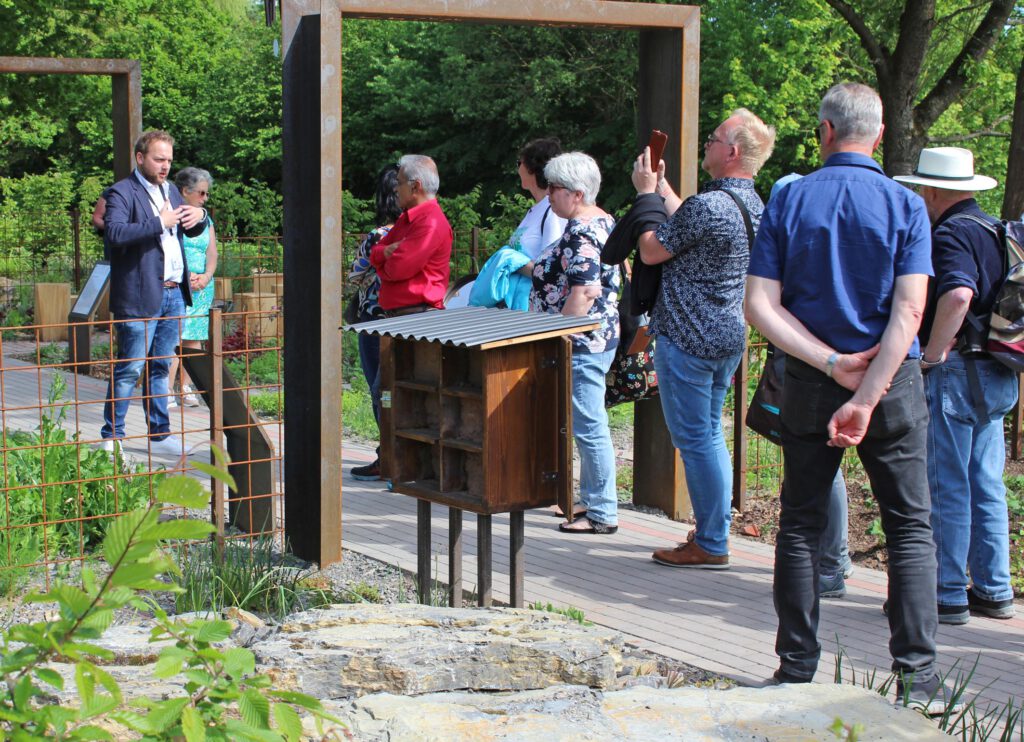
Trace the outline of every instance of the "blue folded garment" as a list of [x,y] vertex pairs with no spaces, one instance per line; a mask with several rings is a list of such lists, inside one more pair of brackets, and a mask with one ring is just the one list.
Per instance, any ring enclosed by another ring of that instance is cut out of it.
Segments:
[[495,307],[502,300],[508,308],[524,311],[528,309],[530,291],[532,287],[532,280],[516,271],[531,261],[527,255],[505,245],[494,253],[483,266],[472,288],[469,300],[469,306]]

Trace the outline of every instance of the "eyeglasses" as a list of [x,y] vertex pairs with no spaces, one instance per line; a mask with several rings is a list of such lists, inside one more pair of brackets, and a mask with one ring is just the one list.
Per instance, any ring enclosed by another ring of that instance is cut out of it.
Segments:
[[821,120],[818,124],[814,131],[814,135],[816,140],[820,143],[823,137],[821,129],[823,125],[828,124],[831,128],[832,124],[829,120]]
[[202,197],[207,197],[210,193],[206,190],[197,190],[192,192]]
[[707,138],[705,141],[705,146],[708,147],[716,143],[720,143],[727,144],[724,140],[720,139],[715,136],[713,131]]
[[559,184],[549,183],[548,186],[548,191],[555,191],[560,189],[562,190],[571,191],[568,187]]

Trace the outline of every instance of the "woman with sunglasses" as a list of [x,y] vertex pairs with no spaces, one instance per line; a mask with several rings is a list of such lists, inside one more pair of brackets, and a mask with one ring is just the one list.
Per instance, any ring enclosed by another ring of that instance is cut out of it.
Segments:
[[601,324],[597,329],[572,335],[572,424],[574,437],[581,461],[579,503],[574,512],[578,519],[560,524],[560,530],[567,533],[611,534],[617,532],[617,503],[614,454],[605,407],[605,377],[611,365],[619,339],[618,302],[620,280],[618,267],[603,264],[600,257],[602,249],[614,225],[614,219],[595,204],[602,177],[596,162],[583,152],[573,152],[553,157],[544,168],[552,213],[568,221],[560,239],[542,250],[536,259],[532,274],[531,310],[567,316],[586,316]]
[[[214,299],[214,286],[213,277],[216,270],[218,256],[215,229],[211,218],[207,215],[206,219],[185,232],[183,246],[190,273],[190,286],[192,294],[192,305],[186,308],[186,319],[182,322],[181,343],[182,348],[200,349],[209,336],[209,311]],[[185,167],[176,174],[175,182],[187,205],[205,209],[213,179],[207,170],[193,167]],[[199,402],[187,373],[182,366],[181,371],[181,403],[186,406],[197,407]],[[179,363],[176,357],[171,360],[169,383],[172,390]],[[172,393],[168,402],[169,407],[178,405]]]

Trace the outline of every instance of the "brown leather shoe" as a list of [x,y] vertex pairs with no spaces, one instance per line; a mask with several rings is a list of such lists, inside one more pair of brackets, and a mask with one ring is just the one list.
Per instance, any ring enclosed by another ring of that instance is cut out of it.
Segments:
[[729,569],[729,555],[718,556],[709,554],[696,543],[688,541],[679,545],[672,549],[663,549],[654,551],[652,557],[654,561],[665,566],[704,569],[724,570]]

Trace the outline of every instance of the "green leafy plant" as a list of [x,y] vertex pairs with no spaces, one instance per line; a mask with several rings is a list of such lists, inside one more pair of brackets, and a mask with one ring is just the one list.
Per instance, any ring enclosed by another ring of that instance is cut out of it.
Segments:
[[1011,583],[1016,593],[1024,593],[1024,476],[1015,476],[1006,478],[1007,493],[1006,494],[1009,522]]
[[847,742],[858,742],[865,730],[864,725],[859,723],[846,724],[840,717],[836,717],[832,725],[829,729],[837,739]]
[[[231,634],[231,624],[221,620],[182,621],[170,618],[153,600],[142,597],[145,592],[181,590],[164,578],[179,571],[167,548],[168,542],[206,537],[215,530],[211,524],[190,520],[159,521],[160,504],[193,509],[208,508],[209,495],[195,479],[182,476],[162,480],[153,503],[114,519],[104,539],[102,553],[109,571],[104,578],[87,565],[81,571],[81,587],[57,582],[49,592],[29,595],[29,602],[55,603],[59,612],[54,620],[17,624],[0,634],[0,734],[7,739],[114,739],[107,727],[112,720],[149,739],[222,740],[300,739],[303,725],[295,706],[312,712],[318,721],[338,721],[324,713],[319,700],[300,693],[273,689],[269,676],[255,674],[255,657],[249,649],[215,647]],[[153,611],[156,623],[150,641],[173,641],[161,651],[153,673],[160,678],[183,677],[186,695],[164,700],[126,699],[113,676],[96,663],[112,659],[114,653],[93,643],[112,625],[116,610],[128,607]],[[54,704],[49,698],[51,689],[63,690],[64,678],[46,664],[57,660],[73,663],[80,706]],[[196,463],[197,468],[233,487],[222,452],[214,448],[218,466]]]
[[149,501],[151,487],[160,484],[164,473],[146,473],[143,464],[128,465],[123,458],[79,443],[77,433],[70,437],[64,427],[67,415],[67,405],[61,402],[67,387],[63,375],[54,374],[37,432],[3,431],[2,447],[8,450],[0,460],[0,483],[6,490],[0,509],[0,567],[29,564],[33,561],[20,561],[35,552],[39,555],[44,547],[48,553],[74,556],[92,552],[100,542],[110,517],[117,513],[137,508]]
[[584,612],[580,609],[570,606],[558,608],[554,606],[551,602],[545,603],[537,601],[528,605],[528,609],[548,612],[562,615],[584,626],[593,626],[592,622],[586,621]]
[[260,392],[249,395],[249,404],[253,412],[260,416],[267,417],[279,418],[283,417],[284,406],[283,393],[275,392]]
[[875,518],[866,530],[867,534],[875,537],[878,546],[883,548],[886,544],[886,535],[880,518]]
[[342,589],[347,597],[352,597],[346,602],[357,602],[382,603],[382,598],[379,589],[372,585],[361,581],[353,585]]

